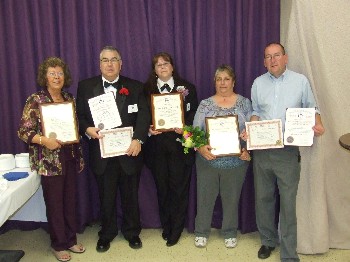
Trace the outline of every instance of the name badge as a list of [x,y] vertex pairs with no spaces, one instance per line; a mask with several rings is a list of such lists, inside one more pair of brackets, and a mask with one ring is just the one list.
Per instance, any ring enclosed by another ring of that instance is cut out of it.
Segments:
[[128,108],[128,113],[131,113],[138,112],[138,108],[137,104],[133,104],[135,105],[129,105]]
[[190,111],[190,103],[187,103],[186,107],[186,111]]

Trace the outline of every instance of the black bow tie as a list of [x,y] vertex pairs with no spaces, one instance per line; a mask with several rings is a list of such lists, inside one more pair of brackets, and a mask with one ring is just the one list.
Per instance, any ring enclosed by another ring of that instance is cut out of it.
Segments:
[[167,90],[169,93],[171,90],[170,86],[166,83],[167,84],[164,84],[161,88],[162,93],[164,90]]
[[117,88],[117,82],[113,83],[110,83],[106,81],[105,80],[103,84],[104,88],[110,87],[108,86],[114,86],[112,87]]

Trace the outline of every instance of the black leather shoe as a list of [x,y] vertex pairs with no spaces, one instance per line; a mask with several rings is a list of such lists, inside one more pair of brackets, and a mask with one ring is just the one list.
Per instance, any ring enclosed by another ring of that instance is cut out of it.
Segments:
[[132,237],[132,238],[128,240],[129,244],[130,247],[134,249],[138,249],[142,247],[142,243],[140,238],[138,237],[140,236],[136,236]]
[[176,245],[178,243],[179,239],[179,237],[177,238],[173,238],[175,239],[170,238],[167,240],[166,245],[166,246],[170,247]]
[[106,252],[110,247],[110,241],[102,239],[99,239],[97,243],[97,244],[96,248],[97,252]]
[[262,245],[258,252],[258,258],[262,259],[266,259],[266,258],[270,257],[271,253],[275,248],[276,247],[271,247],[263,245]]
[[162,234],[162,238],[166,241],[167,241],[169,237],[169,233],[167,233],[163,231]]

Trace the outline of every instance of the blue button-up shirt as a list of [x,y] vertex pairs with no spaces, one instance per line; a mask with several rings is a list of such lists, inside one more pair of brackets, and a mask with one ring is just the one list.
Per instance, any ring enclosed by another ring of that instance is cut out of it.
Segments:
[[319,113],[311,87],[307,78],[303,75],[287,69],[278,79],[268,72],[255,79],[255,80],[252,86],[251,96],[253,111],[252,115],[258,116],[262,120],[281,119],[284,131],[286,108],[310,108],[315,107],[317,113]]

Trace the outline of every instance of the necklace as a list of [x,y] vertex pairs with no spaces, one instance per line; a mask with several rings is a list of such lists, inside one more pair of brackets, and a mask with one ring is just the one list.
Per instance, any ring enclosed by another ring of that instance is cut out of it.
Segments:
[[218,97],[224,101],[224,102],[228,101],[236,96],[235,95],[234,93],[232,94],[231,94],[227,96],[218,95]]

